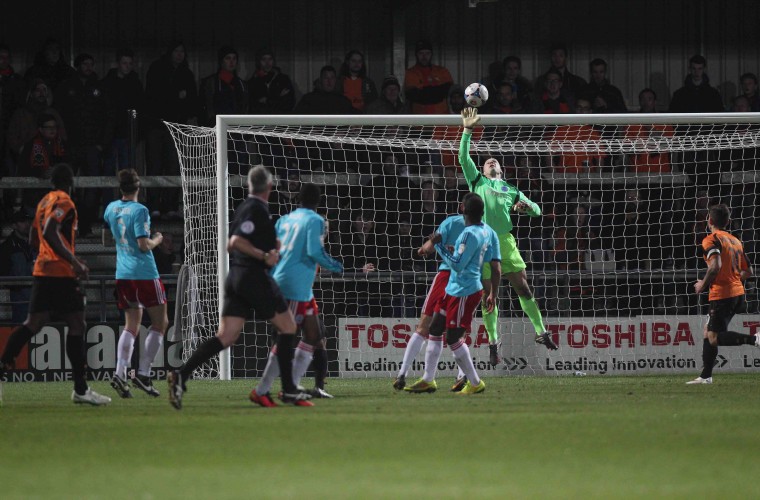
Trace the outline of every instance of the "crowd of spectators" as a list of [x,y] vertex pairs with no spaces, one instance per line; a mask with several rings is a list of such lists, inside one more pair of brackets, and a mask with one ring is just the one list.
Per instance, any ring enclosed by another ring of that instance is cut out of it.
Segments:
[[[188,66],[185,44],[175,40],[149,67],[144,86],[135,70],[135,54],[127,48],[116,51],[112,69],[102,78],[94,73],[95,57],[82,52],[69,67],[58,40],[48,39],[23,76],[12,67],[10,47],[0,45],[0,156],[4,176],[46,177],[55,162],[71,162],[79,175],[110,175],[136,161],[130,149],[130,110],[138,110],[138,136],[131,138],[145,143],[145,170],[148,175],[178,175],[179,163],[173,142],[161,119],[184,124],[214,126],[217,114],[458,114],[464,108],[463,90],[445,67],[434,64],[433,44],[426,39],[415,42],[415,62],[406,70],[402,85],[395,75],[387,75],[378,86],[368,75],[364,53],[349,49],[340,67],[322,66],[309,91],[299,98],[290,77],[277,65],[274,50],[265,47],[256,52],[254,74],[248,78],[238,73],[239,53],[232,45],[219,47],[216,71],[198,80]],[[531,270],[604,273],[696,268],[706,205],[721,198],[734,208],[734,225],[751,253],[757,240],[756,184],[722,182],[719,173],[735,170],[756,170],[755,150],[694,152],[675,155],[660,151],[615,152],[554,150],[534,155],[502,155],[507,178],[543,208],[541,219],[515,220],[517,239]],[[390,148],[370,150],[341,145],[330,148],[302,142],[270,143],[255,153],[240,152],[230,161],[246,168],[257,153],[263,162],[275,168],[282,180],[272,198],[272,213],[278,217],[297,206],[296,195],[303,171],[361,174],[360,184],[328,186],[329,243],[349,271],[434,271],[435,263],[412,253],[446,216],[457,211],[459,198],[467,187],[461,184],[455,151],[424,152]],[[484,114],[621,113],[630,111],[621,91],[609,81],[607,62],[598,57],[589,62],[589,82],[568,70],[569,51],[563,44],[554,44],[549,51],[549,67],[534,80],[522,74],[522,60],[513,54],[491,64],[485,77],[478,79],[489,87],[491,100],[479,111]],[[529,138],[553,143],[617,138],[642,142],[689,133],[667,125],[611,127],[566,125],[528,131]],[[668,111],[686,113],[724,111],[722,95],[710,85],[705,58],[697,54],[690,59],[684,85],[673,94]],[[553,174],[575,174],[604,171],[624,177],[683,174],[686,181],[622,188],[630,184],[572,185],[553,182]],[[88,189],[77,193],[81,234],[87,234],[114,193],[109,189]],[[647,294],[647,285],[630,282],[631,293],[609,290],[606,285],[579,284],[574,296],[588,309],[597,306],[599,297]],[[149,190],[147,203],[155,218],[180,218],[179,190]],[[4,215],[16,226],[36,203],[37,193],[29,189],[22,194],[4,192]],[[760,111],[757,76],[750,72],[740,76],[741,94],[734,98],[731,111]],[[646,87],[639,92],[636,112],[651,113],[658,111],[656,91]],[[392,306],[396,315],[414,305],[402,297],[418,295],[414,283],[404,283]],[[460,130],[432,129],[432,138],[456,141]],[[638,312],[654,305],[630,302],[615,307]],[[513,134],[507,129],[490,131],[496,138]],[[169,253],[162,249],[167,270],[171,267]]]

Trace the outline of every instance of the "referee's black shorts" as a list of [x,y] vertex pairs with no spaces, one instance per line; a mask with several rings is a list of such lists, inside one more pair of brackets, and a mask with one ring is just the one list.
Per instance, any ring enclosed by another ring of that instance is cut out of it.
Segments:
[[29,313],[51,312],[64,315],[70,313],[84,311],[85,305],[85,296],[80,287],[80,283],[77,278],[65,277],[50,277],[34,276],[31,293],[29,309]]
[[728,326],[730,322],[735,314],[743,311],[745,306],[745,294],[724,299],[709,301],[709,318],[707,327],[710,332],[720,333],[728,331]]
[[278,313],[283,313],[289,308],[278,286],[269,274],[262,272],[246,272],[247,270],[236,267],[231,267],[225,283],[225,293],[221,316],[230,316],[246,318],[250,318],[252,309],[255,313],[257,320],[268,320],[272,318]]

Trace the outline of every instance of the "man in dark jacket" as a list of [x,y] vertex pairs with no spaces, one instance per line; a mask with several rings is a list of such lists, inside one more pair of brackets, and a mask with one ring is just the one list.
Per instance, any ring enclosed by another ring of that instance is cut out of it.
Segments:
[[611,84],[607,78],[607,63],[602,59],[598,58],[591,61],[589,65],[590,70],[591,80],[581,93],[580,97],[585,97],[592,105],[593,113],[627,113],[627,108],[622,93],[619,89]]
[[705,71],[707,63],[705,58],[700,55],[693,55],[689,61],[689,74],[685,80],[684,86],[676,91],[673,95],[670,105],[669,112],[680,113],[723,112],[724,108],[721,97],[717,89],[710,86],[709,79]]
[[323,67],[320,71],[320,77],[313,91],[303,96],[296,106],[294,113],[299,114],[315,115],[324,114],[354,114],[354,109],[350,100],[337,91],[337,73],[334,67],[329,65]]
[[276,64],[274,53],[271,49],[263,48],[258,51],[256,57],[256,70],[253,76],[249,81],[250,103],[250,113],[255,114],[288,114],[292,112],[295,102],[295,94],[291,80],[288,75],[284,74]]
[[223,46],[218,51],[219,69],[214,73],[204,78],[200,85],[201,106],[202,110],[199,117],[202,125],[215,126],[217,115],[225,115],[246,114],[249,110],[249,95],[247,84],[237,75],[238,53],[236,49],[230,46]]

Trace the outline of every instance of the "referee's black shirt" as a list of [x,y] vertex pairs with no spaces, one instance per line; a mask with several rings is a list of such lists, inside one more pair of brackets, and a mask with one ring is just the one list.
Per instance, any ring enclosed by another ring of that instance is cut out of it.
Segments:
[[[237,209],[230,230],[230,236],[235,235],[246,239],[255,247],[265,252],[275,249],[276,245],[276,234],[274,226],[271,220],[268,204],[256,196],[249,196]],[[230,266],[241,267],[253,271],[267,272],[269,268],[263,261],[244,254],[234,249],[230,255]]]

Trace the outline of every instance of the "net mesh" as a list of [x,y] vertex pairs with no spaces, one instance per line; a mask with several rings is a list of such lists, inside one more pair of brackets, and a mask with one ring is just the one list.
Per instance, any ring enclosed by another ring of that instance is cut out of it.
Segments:
[[[693,284],[704,272],[700,242],[707,234],[707,206],[720,201],[732,207],[731,232],[742,240],[751,263],[758,243],[757,163],[760,126],[749,123],[647,123],[630,114],[617,124],[593,125],[582,120],[564,125],[489,125],[475,130],[470,153],[477,165],[494,156],[502,164],[505,178],[541,207],[541,217],[513,216],[513,233],[527,266],[528,280],[548,328],[560,345],[560,352],[551,355],[533,343],[535,333],[506,279],[500,295],[502,353],[506,361],[495,368],[487,364],[486,336],[478,319],[469,337],[477,366],[492,373],[552,373],[582,371],[627,373],[676,368],[693,369],[699,365],[705,299],[693,294]],[[331,372],[346,376],[394,375],[437,268],[437,259],[417,257],[416,250],[447,215],[458,213],[458,202],[468,189],[457,160],[461,127],[451,124],[412,125],[399,118],[397,125],[332,125],[230,125],[227,135],[228,217],[245,196],[244,178],[251,165],[268,165],[279,180],[269,202],[275,219],[295,209],[301,181],[321,184],[325,195],[319,211],[328,221],[327,251],[343,262],[347,272],[339,276],[320,274],[314,287],[327,332]],[[199,340],[215,334],[219,313],[217,275],[218,250],[216,130],[168,123],[179,152],[184,191],[186,263],[191,271],[182,311],[185,353],[190,353]],[[268,326],[251,321],[241,342],[232,350],[233,377],[256,377],[264,367],[268,350]],[[739,318],[739,328],[750,334],[757,327],[758,299],[753,279],[747,285],[747,315]],[[204,367],[198,376],[217,376],[218,365]],[[453,366],[442,360],[441,369],[450,374]]]

